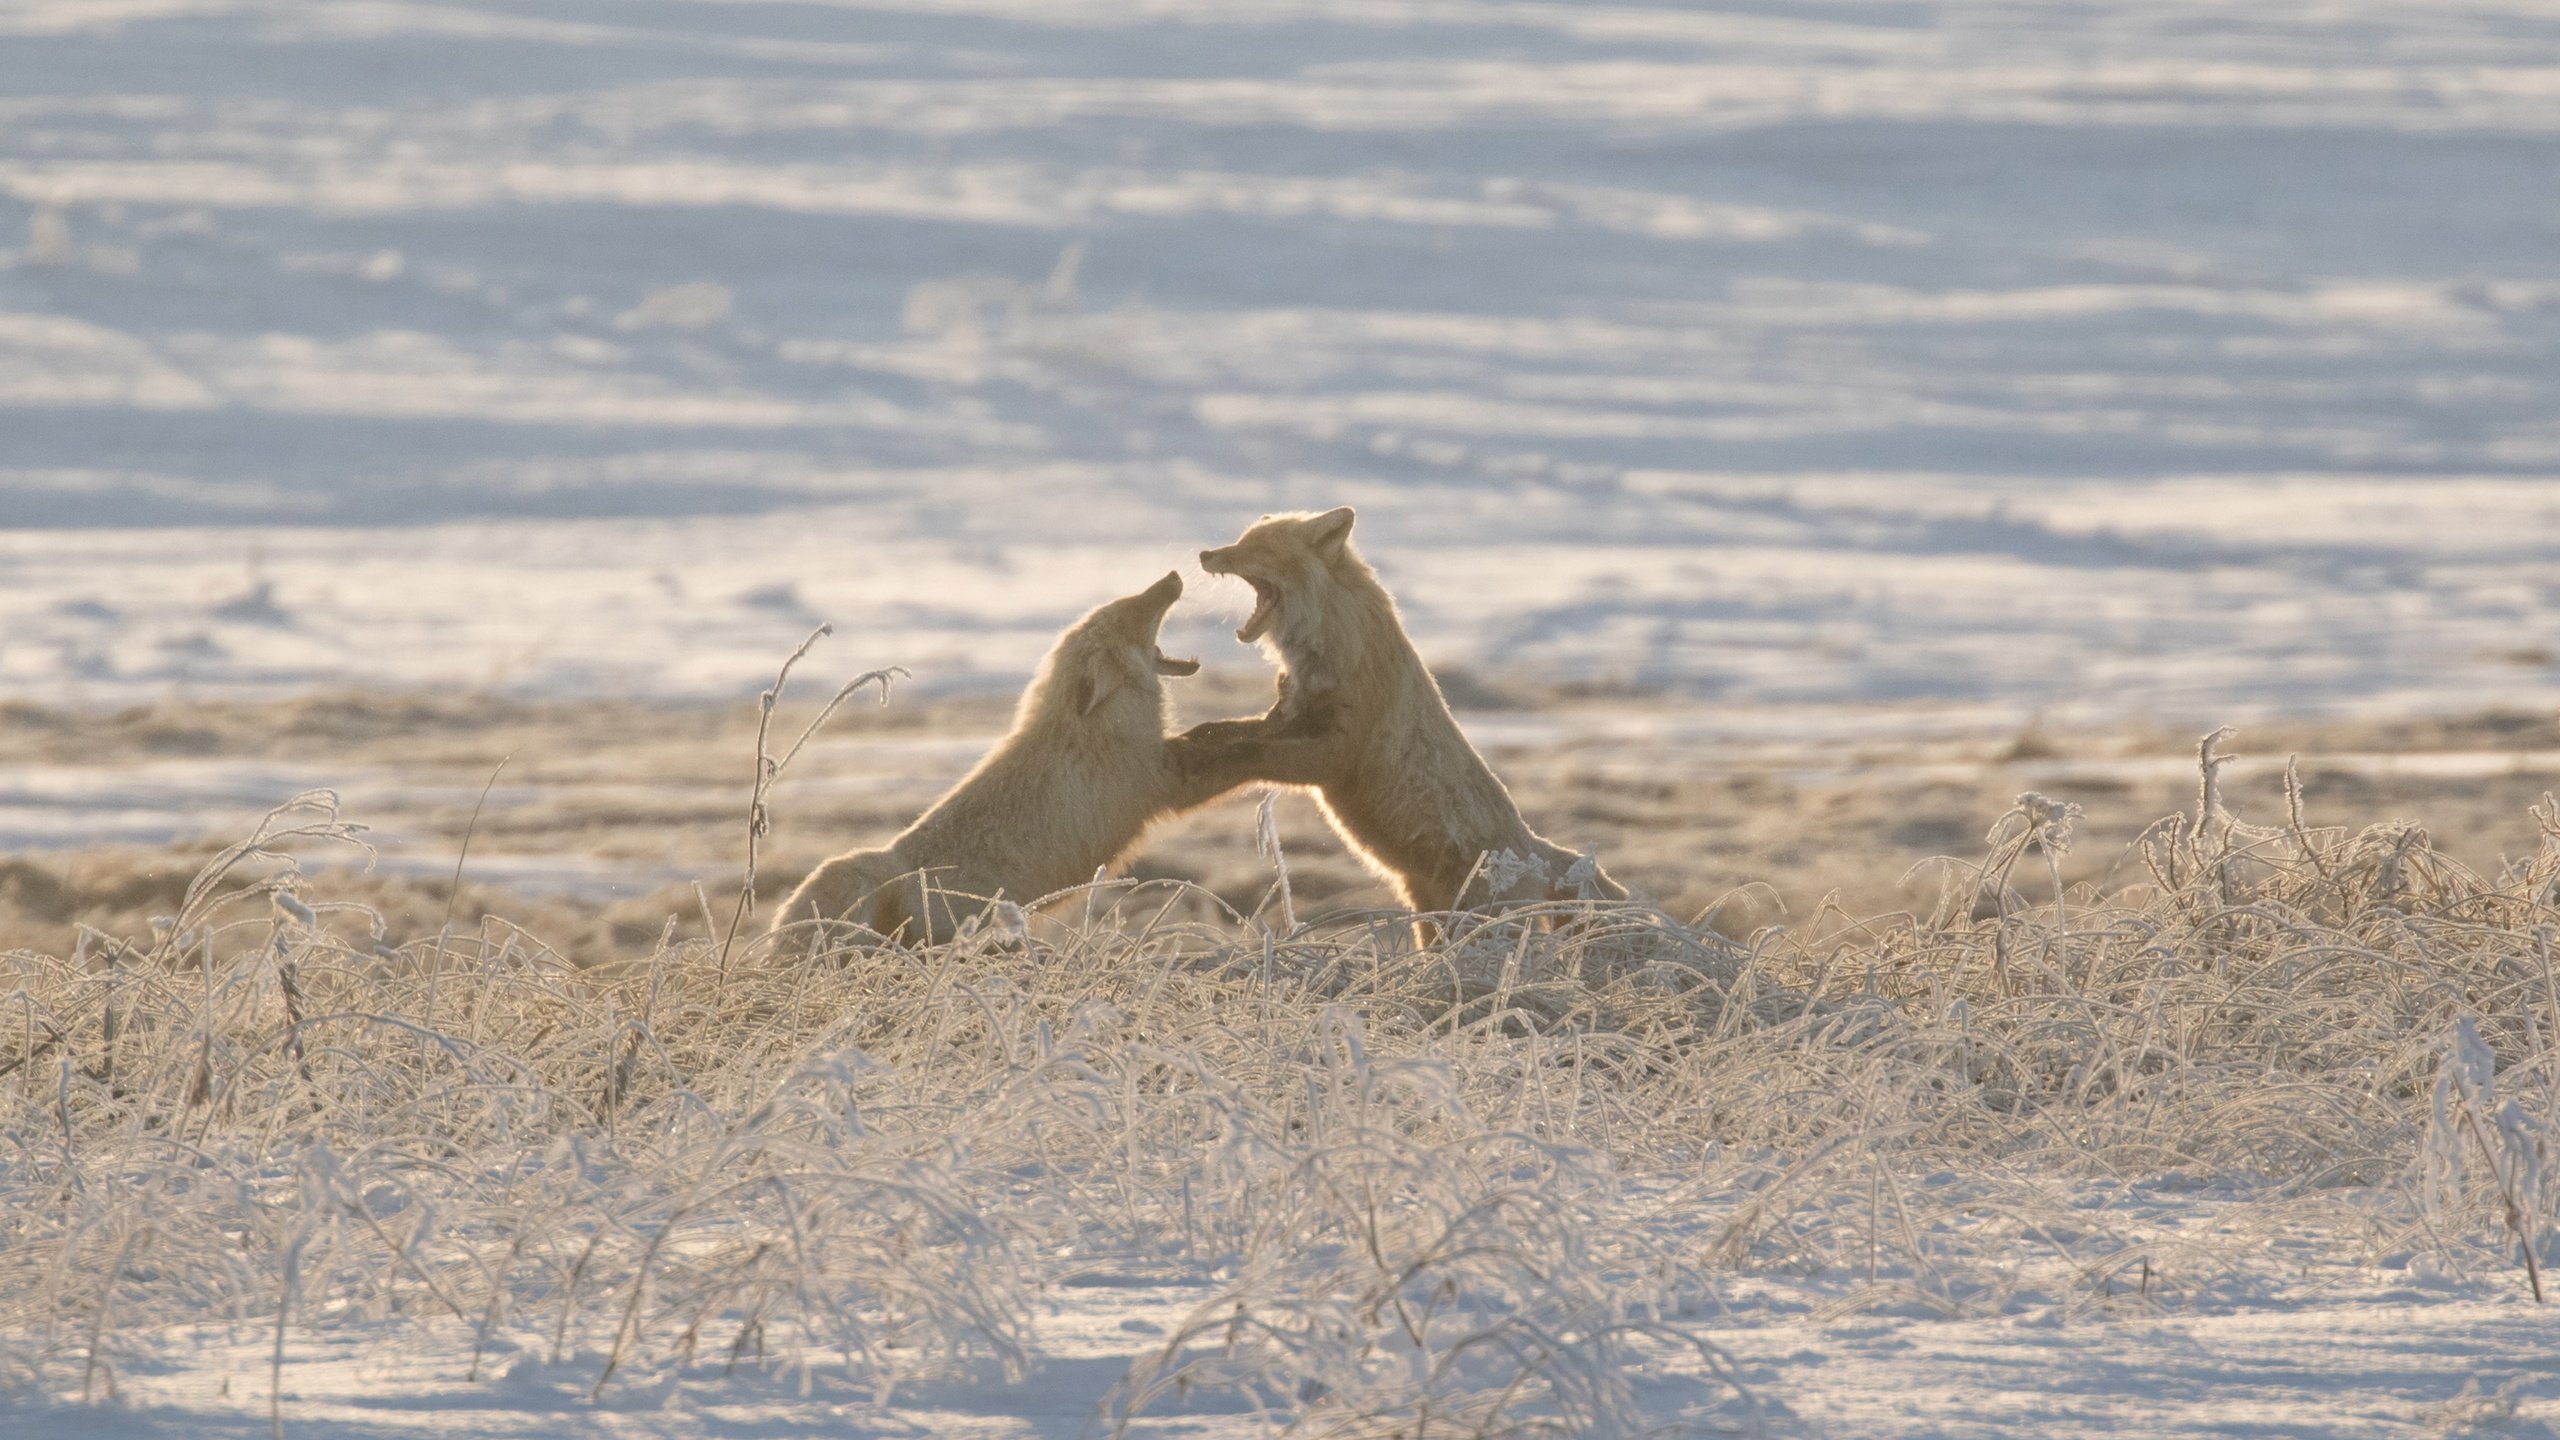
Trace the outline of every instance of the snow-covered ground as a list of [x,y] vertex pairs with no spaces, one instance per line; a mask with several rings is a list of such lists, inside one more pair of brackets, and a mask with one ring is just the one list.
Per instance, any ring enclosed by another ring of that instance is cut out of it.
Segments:
[[[1702,737],[1781,726],[1798,740],[1926,724],[2433,710],[2560,704],[2560,13],[2541,0],[1802,0],[1788,5],[1409,0],[0,0],[0,700],[81,704],[376,685],[734,697],[823,619],[828,674],[900,662],[929,687],[1002,687],[1079,608],[1140,585],[1268,509],[1346,503],[1435,660],[1682,696]],[[1974,1320],[1824,1312],[1838,1286],[1736,1288],[1708,1327],[1782,1434],[1841,1436],[2560,1434],[2559,1328],[2506,1278],[2434,1285],[2276,1238],[2248,1295],[2187,1295],[2161,1317],[2070,1320],[2029,1301]],[[595,1355],[549,1367],[535,1338],[492,1381],[466,1382],[451,1355],[345,1321],[291,1335],[281,1411],[292,1435],[1069,1436],[1213,1279],[1190,1271],[1044,1295],[1038,1372],[1026,1384],[804,1397],[771,1381],[640,1380],[589,1405]],[[0,1404],[9,1436],[267,1434],[265,1339],[174,1331],[121,1371],[118,1408],[72,1406],[59,1379]],[[33,767],[0,777],[12,844],[154,840],[325,776],[292,764],[173,763],[116,778]],[[1202,582],[1173,639],[1230,664],[1241,590]],[[1644,1379],[1661,1417],[1748,1424],[1667,1362]],[[1163,1420],[1155,1434],[1254,1433],[1233,1410]],[[2211,1226],[2211,1204],[2170,1198],[2145,1223]],[[1517,741],[1561,720],[1483,720]],[[569,855],[545,883],[597,880]]]
[[[2400,1296],[2065,1328],[1994,1321],[1790,1320],[1713,1329],[1757,1403],[1698,1403],[1701,1366],[1671,1362],[1646,1387],[1668,1420],[1689,1409],[1698,1432],[1860,1440],[2003,1440],[2070,1435],[2149,1440],[2223,1440],[2275,1436],[2370,1440],[2560,1436],[2560,1381],[2552,1374],[2553,1322],[2528,1303]],[[1204,1285],[1145,1285],[1072,1289],[1047,1309],[1048,1358],[1032,1381],[1010,1387],[936,1383],[893,1391],[885,1402],[837,1386],[803,1397],[790,1382],[758,1378],[719,1385],[646,1377],[601,1404],[588,1399],[596,1363],[546,1364],[539,1336],[501,1347],[489,1380],[466,1381],[455,1365],[468,1340],[439,1355],[361,1331],[290,1345],[280,1398],[289,1433],[401,1440],[626,1437],[1075,1440],[1092,1435],[1113,1386],[1212,1292]],[[262,1337],[183,1335],[122,1383],[124,1405],[27,1408],[13,1417],[18,1440],[105,1440],[109,1437],[263,1437],[270,1434],[272,1348]],[[1268,1433],[1259,1420],[1232,1402],[1212,1401],[1134,1424],[1130,1435],[1224,1440]]]
[[[2559,699],[2560,446],[2560,18],[2547,5],[2070,0],[1694,6],[1469,0],[549,0],[545,3],[0,0],[0,525],[0,683],[19,696],[112,702],[192,687],[272,691],[361,682],[734,695],[818,618],[837,623],[844,663],[908,662],[930,683],[1003,683],[1063,618],[1281,506],[1358,503],[1365,537],[1435,656],[1742,702],[1946,702],[2215,719],[2249,711],[2446,708]],[[1186,629],[1205,648],[1241,596],[1216,589]]]

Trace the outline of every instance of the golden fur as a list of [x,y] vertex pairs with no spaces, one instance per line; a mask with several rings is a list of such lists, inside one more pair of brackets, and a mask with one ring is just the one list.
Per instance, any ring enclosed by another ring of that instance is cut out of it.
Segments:
[[1182,590],[1180,575],[1170,573],[1146,591],[1099,606],[1061,635],[1019,701],[1011,730],[962,780],[885,847],[838,856],[816,867],[777,912],[774,928],[811,919],[847,919],[908,943],[945,943],[965,920],[999,898],[1027,905],[1092,880],[1134,846],[1151,820],[1205,803],[1248,778],[1234,768],[1253,759],[1251,743],[1207,745],[1169,736],[1162,676],[1194,674],[1198,663],[1166,658],[1156,644],[1161,621]]
[[1355,512],[1346,507],[1327,512],[1265,517],[1231,545],[1201,553],[1204,569],[1246,579],[1258,602],[1237,638],[1263,644],[1281,669],[1278,702],[1259,720],[1211,722],[1183,737],[1203,746],[1262,742],[1256,753],[1233,752],[1250,779],[1311,786],[1336,829],[1412,908],[1427,912],[1454,910],[1464,904],[1625,897],[1625,890],[1574,853],[1533,833],[1502,783],[1466,739],[1400,620],[1392,597],[1349,542]]

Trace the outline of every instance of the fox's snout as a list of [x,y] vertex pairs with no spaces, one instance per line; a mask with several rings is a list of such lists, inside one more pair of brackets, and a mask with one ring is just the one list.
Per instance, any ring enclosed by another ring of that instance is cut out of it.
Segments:
[[1145,590],[1127,598],[1122,604],[1122,613],[1159,621],[1183,593],[1184,587],[1179,571],[1169,571],[1166,575]]

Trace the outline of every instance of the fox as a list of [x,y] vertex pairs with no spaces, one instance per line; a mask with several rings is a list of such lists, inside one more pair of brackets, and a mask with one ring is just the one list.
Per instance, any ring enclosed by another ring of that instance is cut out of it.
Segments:
[[1229,754],[1254,781],[1312,788],[1328,820],[1357,854],[1412,909],[1429,915],[1472,905],[1586,898],[1624,900],[1628,892],[1594,863],[1532,831],[1509,792],[1461,731],[1438,685],[1406,631],[1392,596],[1350,541],[1356,512],[1348,508],[1265,516],[1229,545],[1200,552],[1203,571],[1245,580],[1256,603],[1235,638],[1264,648],[1279,670],[1277,701],[1262,718],[1206,722],[1182,733],[1185,741]]
[[1167,657],[1157,641],[1163,619],[1184,590],[1180,572],[1170,572],[1146,590],[1099,606],[1061,633],[1021,696],[1008,732],[963,778],[886,846],[839,855],[817,866],[778,909],[768,933],[810,920],[849,920],[907,946],[945,944],[972,918],[1000,899],[1030,906],[1118,864],[1155,820],[1202,805],[1248,780],[1259,747],[1250,736],[1189,740],[1170,734],[1165,678],[1195,675],[1199,661]]

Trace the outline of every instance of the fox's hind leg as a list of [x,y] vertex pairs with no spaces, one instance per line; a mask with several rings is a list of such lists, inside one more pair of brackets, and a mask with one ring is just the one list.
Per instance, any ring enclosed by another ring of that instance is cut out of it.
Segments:
[[778,908],[770,928],[776,930],[792,924],[811,921],[846,921],[866,925],[885,936],[894,936],[907,908],[897,892],[894,860],[887,850],[870,850],[834,857],[816,867]]

